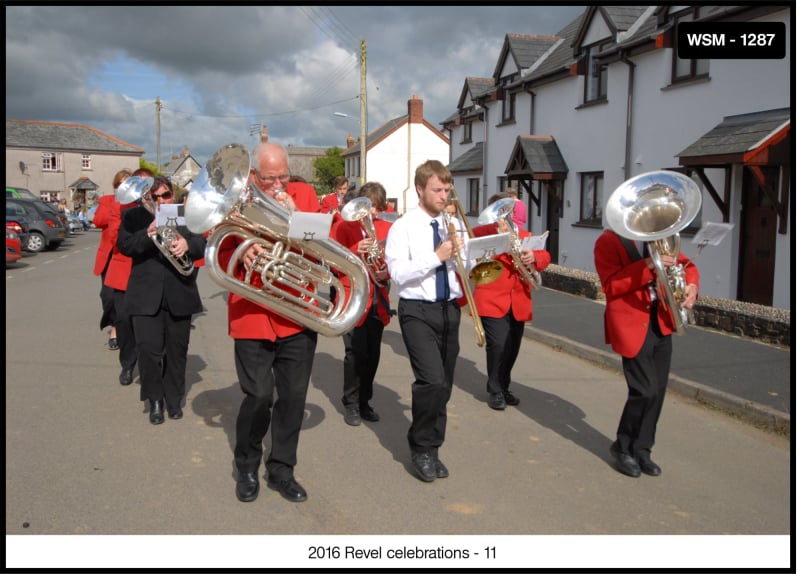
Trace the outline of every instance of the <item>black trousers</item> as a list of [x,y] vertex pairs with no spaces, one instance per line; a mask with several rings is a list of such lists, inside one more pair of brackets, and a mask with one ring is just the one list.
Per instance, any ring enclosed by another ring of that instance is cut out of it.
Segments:
[[671,362],[672,346],[671,335],[662,335],[658,324],[654,305],[649,328],[643,347],[634,358],[622,358],[623,371],[628,388],[628,395],[617,430],[617,446],[620,451],[636,456],[643,454],[649,454],[655,442],[656,427],[665,398]]
[[[344,374],[343,396],[342,401],[345,406],[367,405],[372,398],[373,394],[374,379],[379,366],[383,331],[385,326],[376,312],[370,312],[363,324],[344,335],[346,348]],[[348,343],[349,338],[350,353],[347,352]]]
[[455,366],[459,351],[459,331],[461,310],[455,301],[433,303],[422,301],[401,299],[398,306],[398,317],[404,342],[408,353],[415,380],[412,386],[412,422],[406,437],[412,452],[434,452],[444,443],[447,418],[446,406],[451,395]]
[[139,399],[152,401],[164,398],[168,407],[175,408],[180,406],[185,394],[185,376],[191,325],[191,315],[177,316],[170,313],[163,305],[155,316],[135,315],[131,316],[136,339],[136,347],[141,386]]
[[511,380],[511,373],[519,352],[524,330],[524,322],[518,321],[512,316],[514,311],[510,310],[503,318],[497,318],[481,317],[486,337],[487,391],[492,394],[508,390]]
[[[266,462],[267,471],[274,480],[291,479],[296,462],[299,436],[305,413],[305,404],[317,341],[317,332],[305,330],[297,334],[274,341],[247,339],[236,339],[234,344],[235,364],[240,386],[245,395],[240,407],[236,423],[236,437],[234,451],[235,464],[239,472],[257,472],[263,453],[262,442],[271,424],[271,450]],[[277,400],[272,396],[277,390]]]
[[136,366],[137,360],[137,351],[135,334],[131,317],[126,313],[124,304],[125,292],[118,290],[113,290],[114,318],[114,325],[116,329],[116,336],[119,347],[119,361],[122,368],[131,370]]

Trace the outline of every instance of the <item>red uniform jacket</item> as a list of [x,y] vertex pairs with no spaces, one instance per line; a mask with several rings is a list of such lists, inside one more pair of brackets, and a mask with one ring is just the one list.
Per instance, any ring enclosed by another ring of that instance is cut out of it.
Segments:
[[115,196],[113,194],[101,196],[99,199],[93,222],[96,227],[102,230],[101,236],[96,255],[93,273],[98,276],[102,274],[109,262],[109,258],[115,246],[121,219],[120,214],[120,204],[116,201]]
[[324,195],[321,201],[321,209],[322,213],[331,213],[336,210],[340,211],[340,202],[338,194],[334,193]]
[[[343,220],[336,227],[332,228],[331,237],[355,253],[359,257],[363,256],[357,250],[358,243],[365,237],[362,224],[357,221],[352,222]],[[367,310],[355,326],[361,326],[365,321],[377,295],[378,297],[377,313],[384,325],[388,325],[391,319],[390,310],[388,282],[378,285],[371,281]],[[373,220],[377,241],[385,243],[391,223],[383,220]],[[350,286],[346,277],[341,277],[346,292],[349,291]]]
[[[503,265],[503,270],[499,278],[491,282],[475,286],[474,295],[475,305],[480,316],[492,318],[503,318],[511,308],[515,321],[523,322],[532,320],[532,310],[531,287],[524,282],[515,268],[512,256],[508,253],[502,253],[494,258]],[[534,268],[541,273],[549,264],[551,260],[549,252],[545,250],[534,250],[535,259]],[[497,234],[496,223],[474,227],[473,232],[476,237]],[[531,236],[530,232],[520,230],[520,238]]]
[[105,285],[117,290],[126,291],[132,267],[132,259],[120,252],[116,244],[123,211],[138,205],[134,203],[120,205],[112,194],[100,198],[93,222],[95,226],[102,229],[101,241],[95,263],[95,274],[97,274],[98,259],[101,257],[100,252],[106,241],[112,241],[111,250],[111,257],[108,264],[104,281]]
[[[228,310],[229,336],[235,339],[263,339],[273,341],[279,338],[289,337],[302,331],[307,328],[286,318],[271,310],[231,292],[228,296]],[[301,182],[290,182],[287,186],[286,190],[293,199],[298,210],[302,211],[319,212],[320,207],[314,190],[311,185]],[[241,241],[237,238],[227,238],[218,249],[218,261],[221,269],[226,269],[235,248]],[[244,270],[239,262],[234,274],[237,279],[244,279]]]
[[[651,281],[656,282],[656,272],[647,268],[646,259],[632,260],[619,236],[611,230],[605,230],[596,241],[594,249],[595,266],[606,298],[605,319],[605,341],[611,344],[613,350],[624,357],[631,358],[637,355],[642,348],[649,327],[650,315],[650,304],[647,286]],[[658,310],[658,321],[661,331],[665,335],[673,332],[675,327],[671,312],[666,305],[659,303]],[[678,257],[678,263],[684,265],[686,284],[695,284],[700,289],[698,268],[681,252]]]

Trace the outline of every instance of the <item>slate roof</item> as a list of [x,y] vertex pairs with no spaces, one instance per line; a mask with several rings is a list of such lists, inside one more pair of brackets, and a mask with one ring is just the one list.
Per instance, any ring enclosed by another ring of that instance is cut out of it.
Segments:
[[724,117],[723,121],[675,156],[683,158],[719,155],[740,154],[756,148],[773,134],[791,121],[791,112],[790,107]]
[[87,125],[21,120],[6,120],[6,147],[81,152],[127,154],[140,156],[144,154],[144,150]]
[[511,154],[511,158],[506,168],[506,173],[519,170],[511,170],[512,166],[517,160],[518,152],[522,153],[527,167],[526,172],[531,173],[567,173],[568,169],[553,136],[520,135]]
[[[558,39],[556,36],[510,34],[506,34],[506,39],[507,52],[511,55],[520,72],[524,71],[534,65],[540,57],[546,53]],[[506,60],[505,56],[506,50],[503,50],[497,64],[494,76],[497,79],[502,71],[502,67]]]
[[451,173],[462,173],[467,172],[482,171],[483,167],[483,142],[479,142],[467,151],[454,160],[447,166]]

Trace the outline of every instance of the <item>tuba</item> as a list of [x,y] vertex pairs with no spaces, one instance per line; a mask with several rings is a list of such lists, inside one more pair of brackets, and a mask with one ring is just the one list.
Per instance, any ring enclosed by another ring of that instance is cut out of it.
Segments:
[[377,284],[385,283],[385,281],[378,279],[378,273],[386,268],[383,249],[378,240],[371,214],[372,201],[366,197],[356,197],[342,207],[341,215],[345,221],[359,221],[367,235],[372,241],[369,251],[361,256],[373,282]]
[[[155,215],[158,205],[147,197],[147,193],[151,188],[154,180],[150,177],[132,176],[123,181],[115,191],[115,198],[121,204],[137,202]],[[152,238],[153,242],[166,258],[181,275],[190,276],[194,270],[194,261],[185,254],[180,257],[175,256],[169,249],[177,239],[178,234],[174,226],[170,225],[158,226],[157,232]]]
[[480,214],[478,218],[478,223],[482,225],[499,222],[501,219],[505,219],[510,232],[510,253],[516,270],[523,282],[530,286],[534,290],[538,289],[542,284],[541,275],[535,268],[525,265],[521,258],[522,245],[517,225],[512,221],[512,214],[516,200],[512,198],[502,198],[486,207]]
[[671,311],[677,335],[683,335],[692,318],[688,309],[681,306],[685,298],[685,274],[683,265],[679,264],[665,268],[661,256],[677,257],[680,251],[680,231],[689,225],[697,215],[701,207],[702,197],[700,189],[692,179],[681,173],[669,171],[651,171],[628,179],[613,191],[608,200],[605,209],[608,226],[619,235],[628,239],[646,242],[656,271],[657,279],[656,291],[658,299]]
[[[290,214],[288,210],[249,182],[250,158],[247,148],[234,142],[219,149],[206,164],[189,193],[185,206],[186,226],[197,234],[211,230],[204,255],[211,279],[224,288],[325,336],[338,336],[352,329],[366,311],[369,282],[368,272],[359,257],[332,239],[297,241],[288,238]],[[263,251],[241,280],[234,275],[246,252],[253,244],[262,247]],[[240,240],[226,268],[221,269],[218,259],[219,246],[231,236]],[[329,294],[332,287],[340,295],[332,301],[322,295]],[[349,293],[344,290],[340,275],[349,278]],[[260,285],[253,282],[260,277]]]

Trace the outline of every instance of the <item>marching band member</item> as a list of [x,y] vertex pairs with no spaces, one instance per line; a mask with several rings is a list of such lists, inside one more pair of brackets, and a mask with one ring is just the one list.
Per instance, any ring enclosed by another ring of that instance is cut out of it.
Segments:
[[321,213],[334,213],[334,221],[338,220],[341,209],[345,205],[344,197],[348,190],[349,184],[348,179],[344,176],[337,176],[333,181],[333,186],[334,192],[323,196],[321,202]]
[[[502,253],[494,258],[502,264],[503,270],[497,280],[476,285],[474,291],[474,300],[485,331],[486,343],[487,392],[490,396],[488,404],[492,409],[503,410],[508,405],[516,406],[521,401],[510,391],[511,373],[520,349],[525,323],[532,320],[531,285],[523,280],[510,253]],[[541,273],[550,263],[550,253],[545,250],[521,250],[519,255],[523,264]],[[502,217],[497,222],[472,228],[475,237],[510,232],[506,217]],[[490,197],[489,205],[507,196],[503,192]],[[532,235],[527,231],[518,230],[520,239]]]

